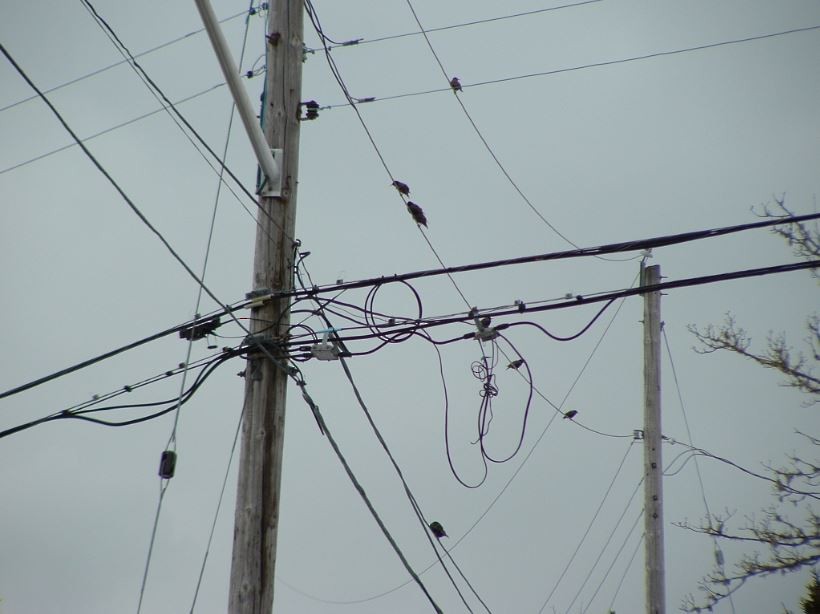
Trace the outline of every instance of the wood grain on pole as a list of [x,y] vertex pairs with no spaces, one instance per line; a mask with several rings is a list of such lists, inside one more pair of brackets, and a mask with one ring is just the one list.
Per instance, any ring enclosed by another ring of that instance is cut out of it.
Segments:
[[[272,611],[284,437],[287,378],[285,357],[276,348],[276,340],[284,338],[289,326],[289,299],[271,300],[251,311],[251,334],[269,341],[266,346],[270,352],[283,360],[277,365],[265,354],[257,352],[250,353],[245,375],[245,393],[229,604],[230,614],[268,614]],[[263,130],[272,149],[283,149],[281,163],[282,197],[261,197],[255,248],[253,288],[257,290],[287,291],[292,288],[299,139],[299,109],[303,52],[303,4],[294,0],[273,0],[270,4],[267,56],[266,94],[262,114]]]

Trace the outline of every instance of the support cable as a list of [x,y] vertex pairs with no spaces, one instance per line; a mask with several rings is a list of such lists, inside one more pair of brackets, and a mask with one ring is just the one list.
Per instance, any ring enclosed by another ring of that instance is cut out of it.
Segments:
[[306,390],[306,382],[299,376],[293,374],[293,378],[301,389],[303,398],[311,410],[322,432],[326,437],[348,477],[362,499],[387,540],[412,578],[421,589],[436,612],[442,614],[443,610],[439,607],[418,575],[411,566],[380,517],[369,498],[350,467],[322,417],[318,406]]

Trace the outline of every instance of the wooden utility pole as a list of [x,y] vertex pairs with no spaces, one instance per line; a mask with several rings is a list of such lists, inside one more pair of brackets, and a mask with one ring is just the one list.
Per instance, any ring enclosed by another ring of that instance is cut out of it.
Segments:
[[[665,614],[664,537],[662,495],[662,452],[660,378],[660,339],[661,331],[660,308],[660,291],[644,294],[644,458],[645,500],[644,504],[646,609],[647,614]],[[658,265],[646,267],[641,263],[641,286],[650,286],[660,283],[660,269]]]
[[[288,377],[286,360],[278,342],[286,337],[289,326],[289,299],[270,299],[271,293],[292,290],[295,242],[294,238],[298,165],[301,80],[303,53],[303,3],[296,0],[271,0],[269,7],[269,27],[266,46],[267,70],[261,119],[265,143],[261,143],[258,126],[245,124],[262,168],[255,250],[252,297],[259,299],[251,310],[248,363],[245,372],[245,394],[229,600],[229,614],[268,614],[272,611],[285,420],[285,406]],[[223,69],[230,74],[230,63],[220,59]],[[275,164],[265,147],[276,151]],[[198,6],[207,2],[197,0]]]

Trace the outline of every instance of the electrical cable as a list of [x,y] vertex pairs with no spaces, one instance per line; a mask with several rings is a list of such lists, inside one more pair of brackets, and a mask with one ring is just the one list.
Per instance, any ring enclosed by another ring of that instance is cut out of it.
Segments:
[[613,612],[614,603],[617,597],[639,549],[645,538],[645,533],[642,533],[641,537],[636,545],[620,579],[608,608],[610,612]]
[[[538,77],[544,77],[571,72],[663,57],[731,45],[796,34],[820,29],[820,24],[816,25],[798,28],[706,44],[634,56],[612,60],[592,63],[557,69],[470,83],[462,83],[461,87],[465,89]],[[373,96],[366,99],[367,103],[386,101],[452,91],[450,86],[439,88],[387,96],[377,97]],[[321,106],[319,110],[329,110],[346,106],[343,102]]]
[[[325,36],[317,14],[311,0],[304,0],[305,9],[317,34],[320,38],[325,52],[325,57],[332,74],[345,95],[348,105],[353,109],[373,148],[391,182],[395,183],[395,178],[363,117],[357,107],[358,100],[351,95],[332,56]],[[422,227],[417,221],[417,228],[442,268],[446,268],[445,264]],[[469,309],[470,304],[452,276],[448,274],[449,279],[457,292],[464,301]],[[405,200],[405,195],[396,191],[403,204],[407,205],[409,201]]]
[[[123,64],[129,60],[124,59],[94,70],[80,76],[43,90],[44,94],[48,94],[100,74]],[[155,46],[146,50],[137,53],[133,56],[137,58],[145,56],[162,49],[173,45],[198,34],[205,30],[203,27]],[[37,95],[32,95],[9,104],[0,108],[0,113],[7,110],[37,98]],[[248,11],[242,11],[219,20],[219,23],[226,23],[248,13]]]
[[393,549],[410,575],[425,595],[437,613],[442,614],[443,610],[439,607],[418,575],[410,565],[403,553],[376,511],[372,503],[347,462],[338,445],[329,430],[321,414],[318,406],[306,390],[306,383],[300,375],[291,373],[291,377],[301,389],[303,398],[311,410],[319,426],[320,430],[324,434],[354,487],[357,491]]
[[712,453],[700,448],[686,444],[686,443],[663,436],[663,439],[668,443],[681,445],[703,456],[716,460],[733,467],[751,476],[774,484],[780,491],[787,491],[793,494],[812,498],[816,500],[820,500],[820,496],[815,492],[804,491],[793,488],[787,484],[780,482],[773,478],[752,471],[730,460]]
[[156,235],[173,257],[185,270],[192,279],[197,282],[218,305],[224,305],[218,299],[175,250],[160,232],[151,223],[110,174],[105,169],[97,159],[80,140],[61,115],[49,100],[33,82],[7,51],[4,45],[0,44],[0,50],[24,80],[34,89],[67,131],[77,143],[96,168],[100,171],[144,225]]
[[[538,614],[542,613],[566,574],[568,570],[584,543],[609,495],[632,448],[634,440],[629,443],[626,451],[619,464],[599,504],[578,544],[566,564],[562,572],[542,605],[538,611]],[[625,511],[631,503],[632,499],[643,481],[641,480],[628,501]],[[619,525],[619,521],[615,528]],[[567,610],[571,609],[568,606]]]
[[[89,0],[80,0],[115,47],[128,62],[130,66],[155,98],[162,106],[169,117],[210,168],[222,179],[223,173],[227,173],[275,226],[281,230],[290,241],[296,241],[270,215],[265,208],[260,205],[227,166],[223,158],[220,158],[204,139],[173,104],[158,85],[147,73],[109,24],[98,12]],[[219,167],[219,171],[195,143],[194,137],[215,160]],[[246,20],[246,33],[250,22]],[[257,220],[258,227],[264,228]],[[185,131],[186,127],[191,134]]]
[[[206,275],[214,231],[225,167],[223,163],[218,172],[218,179],[200,278],[204,281]],[[180,415],[181,402],[185,384],[185,373],[180,384],[179,398],[170,435],[165,447],[164,453],[177,450],[177,434]],[[226,161],[234,115],[235,103],[232,101],[221,160]],[[217,518],[215,516],[205,555],[196,587],[191,610],[194,608],[206,562]],[[139,603],[141,605],[148,575],[153,547],[153,543],[149,547],[140,594]],[[239,70],[241,71],[246,49],[250,21],[246,19],[239,61]],[[161,510],[163,498],[160,496],[151,539],[152,543],[155,538]],[[107,24],[101,19],[88,0],[81,0],[86,7],[90,9],[94,16],[110,30]],[[194,335],[192,334],[188,340],[185,363],[189,361],[193,347]],[[198,289],[194,312],[198,314],[202,299],[202,286]],[[232,460],[239,432],[237,428],[229,460],[228,470]],[[218,515],[227,479],[227,472],[217,506],[216,516]],[[166,475],[159,475],[161,486],[167,487],[171,478]],[[253,0],[250,0],[249,12],[253,6]],[[139,605],[136,613],[140,612]]]
[[[450,551],[457,547],[480,523],[505,493],[534,452],[556,418],[562,413],[561,409],[587,368],[624,304],[622,299],[619,305],[591,352],[586,361],[565,395],[560,406],[553,403],[543,395],[540,395],[557,410],[552,416],[521,462],[510,477],[484,510],[466,531],[451,546]],[[316,597],[282,580],[287,587],[309,598],[325,603],[340,605],[353,605],[373,601],[407,586],[413,580],[408,580],[382,592],[364,598],[351,600],[330,600]],[[416,334],[426,338],[431,343],[438,354],[440,370],[444,389],[445,403],[445,411],[448,406],[446,382],[443,372],[443,362],[435,343],[424,330]],[[434,561],[419,573],[423,574],[434,566],[438,561]],[[448,453],[451,471],[455,471]],[[638,279],[637,275],[633,281],[633,285]],[[587,429],[597,433],[594,429]]]
[[[276,293],[276,297],[294,297],[306,294],[319,294],[337,291],[341,289],[354,289],[392,282],[405,281],[441,275],[476,271],[521,264],[559,260],[631,251],[645,250],[674,245],[785,224],[793,224],[811,220],[820,219],[820,213],[808,214],[715,228],[608,244],[574,250],[551,252],[507,259],[488,261],[439,269],[432,269],[372,278],[313,287],[308,291],[301,290],[284,293]],[[804,268],[817,267],[817,261]]]
[[[472,610],[443,561],[436,547],[436,543],[430,535],[429,523],[425,517],[417,500],[411,490],[399,466],[376,424],[353,378],[352,373],[345,359],[340,356],[339,360],[346,377],[352,388],[355,397],[378,441],[388,457],[402,484],[405,492],[426,537],[437,557],[450,582],[470,613]],[[319,308],[319,315],[324,321],[330,331],[334,330],[333,325],[324,313],[322,305],[317,301]],[[462,577],[475,595],[489,613],[489,609],[466,577],[462,573]],[[456,566],[460,573],[460,569]]]
[[[692,435],[687,415],[680,385],[674,360],[666,331],[665,323],[661,323],[661,330],[671,369],[679,403],[690,445],[694,445],[694,441]],[[696,454],[691,454],[694,462],[702,499],[707,517],[711,523],[712,517],[705,491],[702,475]],[[719,562],[723,560],[722,552],[717,537],[713,535],[713,549],[717,559],[715,560],[723,571],[723,564]],[[728,596],[732,614],[735,614],[735,608],[731,592]]]
[[462,87],[456,80],[458,87],[453,86],[451,74],[447,72],[416,12],[411,1],[406,0],[407,5],[426,42],[429,49],[441,70],[444,79],[451,87],[454,97],[482,144],[510,185],[523,201],[547,227],[562,239],[574,247],[580,249],[579,245],[571,240],[554,226],[535,206],[512,177],[486,138],[469,112],[464,102],[458,94]]
[[[581,614],[585,614],[589,608],[602,587],[608,576],[614,567],[622,552],[632,535],[639,521],[643,514],[643,510],[641,510],[623,541],[620,547],[617,551],[610,565],[592,595],[589,599]],[[642,539],[638,543],[640,546]]]
[[[427,29],[426,33],[432,33],[500,21],[563,9],[601,2],[603,0],[584,0],[579,2],[521,12],[517,13],[476,20]],[[362,45],[398,39],[407,37],[420,35],[425,32],[419,31],[413,31],[400,34],[383,36],[369,39],[364,38],[351,40],[334,44],[329,46],[330,50],[338,48]],[[314,53],[321,49],[315,48],[309,48],[305,51],[309,53]]]
[[166,105],[164,109],[210,167],[216,172],[218,171],[194,143],[190,135],[182,129],[177,120],[181,121],[184,126],[212,157],[219,166],[255,204],[258,208],[291,242],[295,242],[294,238],[261,206],[233,172],[208,144],[199,133],[174,105],[159,86],[136,60],[134,56],[117,35],[105,19],[100,16],[89,0],[80,0],[123,55],[127,57],[130,65],[143,81],[157,100]]
[[[157,114],[162,112],[167,109],[164,104],[161,107],[148,112],[87,136],[80,140],[84,143]],[[77,142],[73,142],[66,145],[53,149],[0,170],[0,175],[14,170],[76,146]],[[202,96],[215,90],[225,85],[224,81],[186,97],[176,100],[174,104],[179,105]]]

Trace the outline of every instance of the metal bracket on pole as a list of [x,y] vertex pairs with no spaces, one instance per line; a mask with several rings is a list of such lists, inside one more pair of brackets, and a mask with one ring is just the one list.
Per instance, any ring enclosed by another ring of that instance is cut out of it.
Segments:
[[270,149],[271,154],[276,168],[276,173],[272,180],[270,176],[266,175],[260,194],[265,197],[277,197],[281,196],[281,173],[279,169],[281,169],[281,161],[283,154],[283,149]]
[[240,77],[239,72],[226,41],[219,27],[217,18],[208,0],[195,0],[195,2],[229,88],[266,181],[261,195],[268,197],[281,197],[281,163],[274,158],[281,158],[282,150],[271,150],[263,133]]

